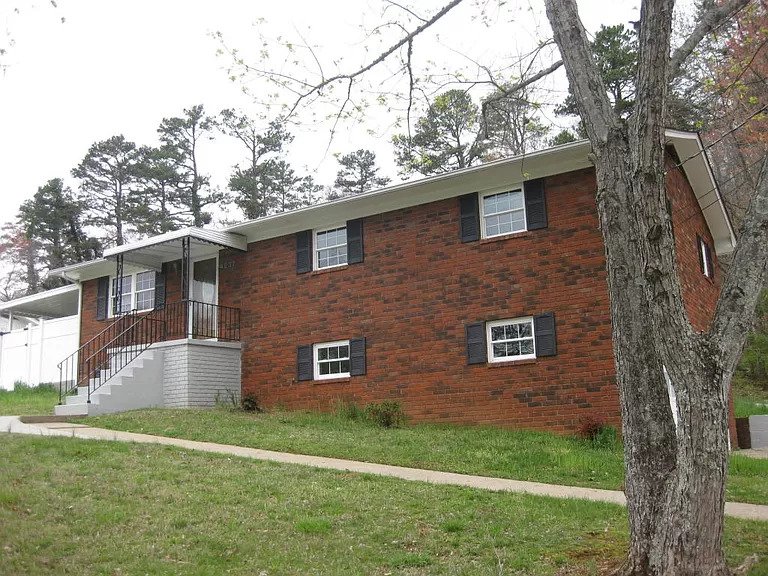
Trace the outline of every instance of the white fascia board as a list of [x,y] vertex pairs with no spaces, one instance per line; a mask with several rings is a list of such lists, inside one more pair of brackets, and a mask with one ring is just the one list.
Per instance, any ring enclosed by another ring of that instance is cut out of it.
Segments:
[[666,130],[666,137],[668,142],[673,144],[679,157],[681,166],[686,175],[701,209],[713,238],[715,251],[720,256],[732,253],[736,244],[736,237],[724,204],[721,193],[714,177],[704,145],[698,133],[673,130]]
[[525,180],[558,174],[591,167],[588,155],[591,148],[588,141],[582,140],[522,156],[500,160],[473,167],[344,198],[294,211],[266,217],[229,227],[225,231],[243,234],[251,242],[282,236],[304,230],[333,226],[351,219],[365,217],[459,196],[463,194],[496,190],[518,185]]

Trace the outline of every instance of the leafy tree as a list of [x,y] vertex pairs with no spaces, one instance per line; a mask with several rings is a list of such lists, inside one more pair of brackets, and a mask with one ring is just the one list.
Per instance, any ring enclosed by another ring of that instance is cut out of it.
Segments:
[[271,122],[266,131],[262,133],[256,123],[250,118],[228,108],[220,113],[219,127],[224,133],[238,140],[246,148],[248,155],[247,164],[235,166],[229,181],[229,187],[234,194],[234,203],[242,209],[248,219],[253,219],[265,216],[279,204],[282,204],[282,199],[277,197],[278,191],[271,187],[274,180],[280,180],[279,173],[284,168],[277,161],[282,159],[284,149],[294,138],[285,128],[283,122],[278,119]]
[[[101,253],[101,247],[97,240],[87,236],[83,229],[83,205],[74,196],[69,188],[64,186],[61,179],[57,178],[49,181],[37,191],[33,198],[22,203],[17,220],[27,239],[34,247],[38,254],[39,261],[43,268],[48,270],[62,267],[66,265],[93,259]],[[46,279],[43,283],[45,287],[61,284],[57,279]]]
[[126,140],[122,134],[93,144],[80,164],[72,171],[72,175],[80,180],[80,199],[85,207],[85,224],[106,232],[104,239],[106,244],[122,245],[126,239],[126,234],[129,230],[129,210],[128,203],[130,187],[135,181],[135,168],[139,157],[135,144]]
[[177,170],[180,176],[178,187],[181,202],[185,207],[185,212],[191,219],[191,226],[199,227],[210,222],[211,214],[205,211],[205,207],[222,201],[225,195],[220,192],[210,190],[210,178],[201,172],[198,162],[198,148],[202,139],[213,137],[212,132],[215,125],[212,119],[206,116],[203,105],[196,105],[189,109],[184,109],[182,117],[164,118],[158,130],[159,137],[163,146],[173,151],[178,159]]
[[285,212],[315,203],[323,187],[315,184],[311,176],[299,177],[285,160],[270,160],[265,163],[264,170],[259,174],[260,184],[267,191],[265,195],[271,199],[268,207],[269,213],[276,213]]
[[394,135],[393,140],[396,162],[404,175],[415,172],[425,175],[442,173],[471,166],[480,162],[487,148],[480,133],[480,117],[478,107],[466,91],[455,89],[438,95],[428,108],[426,114],[417,120],[412,138],[404,134]]
[[7,271],[2,281],[2,291],[0,299],[9,300],[24,295],[34,294],[40,290],[40,275],[38,267],[37,248],[33,242],[28,239],[22,227],[16,223],[5,225],[0,236],[0,259],[6,266]]
[[[638,57],[636,32],[625,28],[623,24],[612,26],[601,26],[590,45],[593,57],[614,108],[618,114],[625,116],[631,111],[634,101],[635,87],[634,87]],[[578,115],[578,105],[571,89],[563,105],[556,108],[556,113],[562,115]]]
[[157,148],[144,146],[138,150],[137,161],[134,168],[135,186],[129,197],[130,215],[139,235],[156,235],[179,229],[189,224],[182,193],[183,175],[182,164],[183,158],[177,148],[165,145]]
[[563,129],[557,134],[549,140],[549,146],[555,146],[565,144],[576,141],[579,139],[576,134],[571,131],[567,129]]
[[374,152],[368,150],[360,149],[354,152],[341,156],[338,160],[341,167],[337,174],[335,182],[335,191],[336,197],[363,193],[372,189],[385,186],[390,182],[390,178],[377,176],[378,168],[375,164],[376,160]]
[[481,136],[486,149],[483,156],[483,160],[491,160],[524,153],[542,147],[546,135],[549,131],[549,127],[543,124],[537,116],[538,107],[530,103],[524,89],[514,96],[507,96],[510,87],[508,84],[493,92],[482,101]]

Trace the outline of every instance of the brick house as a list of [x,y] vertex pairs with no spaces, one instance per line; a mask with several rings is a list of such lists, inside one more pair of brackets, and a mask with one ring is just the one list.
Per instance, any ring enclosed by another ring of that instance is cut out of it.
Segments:
[[[185,406],[205,405],[240,394],[254,394],[263,405],[326,410],[340,400],[360,403],[396,399],[413,421],[481,423],[572,432],[588,417],[620,426],[604,255],[595,202],[595,176],[588,142],[581,141],[220,229],[185,229],[108,250],[102,260],[72,265],[54,272],[80,285],[80,350],[62,363],[64,389],[78,390],[57,413],[100,413],[148,405]],[[705,330],[713,312],[722,277],[718,257],[733,251],[735,238],[698,135],[668,131],[667,181],[686,307],[694,326]]]

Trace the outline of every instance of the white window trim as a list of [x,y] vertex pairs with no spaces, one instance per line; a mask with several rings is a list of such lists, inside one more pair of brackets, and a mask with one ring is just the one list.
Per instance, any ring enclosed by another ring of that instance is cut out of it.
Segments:
[[[527,231],[527,214],[525,206],[525,195],[524,186],[520,186],[507,189],[489,191],[478,194],[478,198],[481,230],[481,238],[496,238],[520,234]],[[512,232],[490,235],[489,236],[486,230],[485,212],[484,205],[484,198],[500,194],[506,193],[509,192],[521,192],[523,196],[523,208],[522,206],[523,215],[524,229]]]
[[702,267],[703,271],[703,275],[708,278],[712,278],[712,271],[710,268],[709,262],[711,255],[709,246],[703,238],[699,238],[699,248]]
[[[326,380],[344,378],[350,378],[350,372],[321,375],[319,371],[319,358],[318,352],[320,348],[332,347],[333,346],[342,346],[346,345],[351,356],[351,351],[349,348],[350,344],[350,340],[342,340],[340,341],[326,342],[313,344],[313,372],[314,380]],[[351,357],[348,357],[347,360],[351,361]]]
[[[313,243],[312,247],[313,253],[313,270],[325,270],[347,266],[349,262],[327,266],[320,267],[319,262],[319,251],[317,238],[319,234],[344,228],[346,233],[346,223],[315,230],[313,232]],[[348,248],[349,243],[347,237],[347,241],[344,245],[347,249],[347,261],[349,257]],[[329,247],[323,248],[323,249],[341,246],[340,244]]]
[[[487,359],[488,363],[500,363],[515,362],[523,360],[536,359],[536,351],[535,328],[532,315],[527,317],[523,317],[499,320],[490,322],[486,322],[486,331]],[[493,342],[491,336],[491,328],[515,323],[529,322],[531,326],[531,338],[533,342],[534,354],[529,354],[511,357],[495,358],[493,354]]]
[[[109,288],[108,311],[108,317],[118,317],[129,313],[137,308],[137,292],[143,292],[147,290],[143,290],[137,291],[137,275],[148,272],[154,273],[154,270],[136,270],[138,271],[127,273],[123,272],[123,277],[131,277],[131,307],[128,311],[115,312],[113,303],[116,294],[112,291],[115,284],[116,275],[109,275]],[[139,310],[137,312],[148,312],[154,309],[154,303],[152,307]],[[152,290],[154,294],[156,288],[156,284]]]

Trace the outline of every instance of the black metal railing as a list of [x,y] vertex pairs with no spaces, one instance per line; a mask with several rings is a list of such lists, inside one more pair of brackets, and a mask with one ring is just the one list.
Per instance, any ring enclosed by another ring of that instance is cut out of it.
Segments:
[[183,300],[178,302],[167,304],[164,310],[165,316],[167,336],[169,340],[180,338],[215,339],[222,341],[240,341],[240,309],[236,308],[192,300]]
[[223,341],[240,341],[240,309],[192,300],[182,300],[148,312],[133,311],[117,318],[107,327],[58,364],[60,373],[59,392],[59,404],[63,402],[65,396],[82,387],[87,387],[87,399],[89,403],[92,393],[115,375],[155,342],[185,338],[217,339]]

